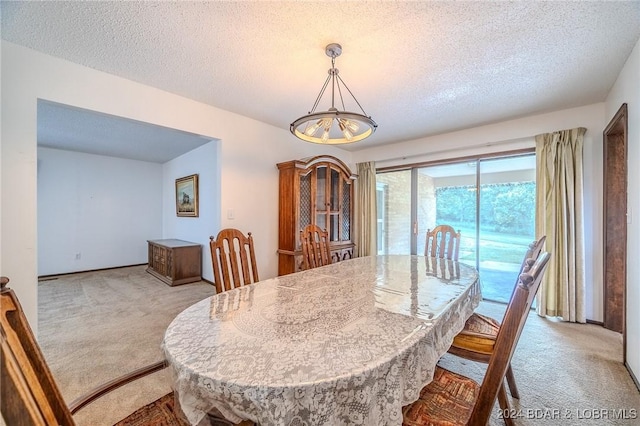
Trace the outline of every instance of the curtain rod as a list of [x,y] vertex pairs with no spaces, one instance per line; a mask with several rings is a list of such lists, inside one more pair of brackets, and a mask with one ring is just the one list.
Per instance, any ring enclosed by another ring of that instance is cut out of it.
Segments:
[[415,154],[397,157],[376,161],[376,164],[394,162],[392,161],[405,160],[421,157],[453,152],[496,146],[504,145],[522,142],[535,142],[534,136],[517,138],[493,142],[489,142],[481,144],[459,147],[442,149],[425,153]]

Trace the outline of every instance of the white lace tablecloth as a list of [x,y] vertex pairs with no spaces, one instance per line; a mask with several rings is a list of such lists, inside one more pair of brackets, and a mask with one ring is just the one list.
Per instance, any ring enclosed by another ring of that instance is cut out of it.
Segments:
[[319,268],[271,279],[213,296],[188,308],[177,316],[166,331],[163,347],[171,368],[181,407],[192,424],[196,424],[214,407],[233,422],[249,419],[261,425],[401,425],[402,419],[401,408],[417,399],[421,388],[431,381],[437,360],[443,355],[481,299],[479,279],[474,268],[451,261],[436,262],[431,257],[390,255],[357,258]]

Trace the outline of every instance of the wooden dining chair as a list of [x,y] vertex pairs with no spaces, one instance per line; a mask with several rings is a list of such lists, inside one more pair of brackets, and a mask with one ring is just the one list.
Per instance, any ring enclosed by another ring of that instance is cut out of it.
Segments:
[[[463,329],[455,338],[448,352],[457,356],[474,361],[488,363],[492,354],[494,351],[496,338],[500,327],[500,322],[493,318],[476,312],[472,314],[466,322]],[[532,258],[537,259],[545,243],[546,236],[542,236],[539,240],[533,242],[529,245],[522,262],[518,273],[518,277],[523,271],[526,265],[527,260]],[[511,365],[507,369],[506,377],[512,397],[520,399]],[[514,288],[514,292],[518,284],[520,278],[517,278]]]
[[310,224],[300,231],[300,241],[302,250],[304,270],[309,269],[330,264],[332,263],[329,241],[328,232],[313,224]]
[[[9,279],[1,276],[0,303],[0,332],[1,347],[0,366],[1,372],[0,395],[0,411],[7,425],[57,425],[66,426],[75,425],[72,415],[82,408],[104,395],[139,378],[166,368],[166,363],[161,361],[118,378],[94,389],[86,395],[75,400],[67,406],[39,347],[16,295],[7,285]],[[189,424],[178,414],[180,410],[175,408],[173,393],[169,393],[150,404],[138,410],[116,424],[129,426],[135,418],[162,419],[168,425],[185,426]]]
[[[14,291],[7,286],[9,279],[0,276],[0,411],[6,425],[51,426],[49,425],[72,426],[76,424],[73,415],[99,398],[119,388],[145,376],[162,370],[167,367],[166,361],[160,361],[117,378],[95,388],[67,405],[31,329],[20,303]],[[171,392],[145,406],[140,408],[115,424],[117,426],[149,425],[182,426],[189,425],[175,401],[175,395]],[[209,418],[211,425],[236,425],[212,413]],[[236,426],[253,426],[254,422],[244,421]]]
[[216,292],[218,293],[253,283],[259,281],[258,272],[255,255],[252,233],[250,232],[245,236],[242,232],[237,229],[231,228],[220,230],[216,237],[210,236],[210,247]]
[[[481,384],[467,377],[437,366],[432,381],[422,389],[418,400],[403,408],[403,426],[440,425],[487,425],[496,399],[503,402],[507,400],[504,384],[505,376],[535,296],[547,266],[550,254],[545,252],[539,255],[537,259],[528,259],[509,303],[495,342],[495,348],[492,354],[484,377]],[[505,413],[505,422],[510,426],[514,421],[509,416],[510,412],[508,409]]]
[[443,258],[456,261],[458,260],[460,244],[460,231],[455,232],[454,228],[448,225],[438,225],[433,230],[427,229],[425,248],[425,256],[439,258]]

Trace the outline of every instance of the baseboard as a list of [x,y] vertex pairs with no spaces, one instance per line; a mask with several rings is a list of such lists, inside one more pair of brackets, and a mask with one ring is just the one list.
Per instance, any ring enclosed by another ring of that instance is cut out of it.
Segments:
[[211,285],[215,285],[214,282],[204,278],[205,277],[201,277],[201,280]]
[[602,326],[604,326],[604,323],[602,321],[598,321],[587,319],[586,318],[586,323],[591,324]]
[[48,275],[38,276],[38,282],[46,281],[56,280],[59,277],[61,277],[80,273],[93,272],[111,270],[126,268],[130,267],[147,265],[146,261],[145,263],[139,264],[127,265],[114,267],[94,269],[88,270],[77,271],[65,273],[56,274]]
[[634,374],[629,365],[625,360],[624,364],[632,379],[635,384],[637,389],[640,391],[640,383]]

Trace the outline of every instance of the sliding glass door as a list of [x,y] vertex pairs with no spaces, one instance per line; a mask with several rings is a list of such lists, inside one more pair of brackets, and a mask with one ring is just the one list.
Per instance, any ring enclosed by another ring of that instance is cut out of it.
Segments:
[[461,231],[460,261],[474,266],[479,270],[483,285],[483,295],[485,299],[507,302],[510,297],[522,259],[528,245],[534,238],[535,190],[535,155],[529,154],[519,156],[483,158],[444,164],[437,164],[403,170],[378,173],[378,254],[424,254],[426,231],[440,224],[448,224]]
[[[378,235],[378,252],[382,254],[411,254],[412,236],[411,230],[412,226],[412,193],[411,189],[412,173],[411,169],[393,172],[376,175],[378,202],[378,210],[379,230],[382,229],[382,235]],[[379,200],[381,193],[384,201]]]
[[519,157],[483,160],[479,164],[480,191],[479,204],[479,233],[478,268],[482,282],[483,295],[485,299],[508,302],[515,284],[527,247],[535,239],[535,155]]
[[476,253],[476,220],[477,212],[476,177],[477,161],[430,166],[416,169],[417,179],[417,224],[415,228],[417,241],[417,254],[424,254],[427,231],[441,224],[448,224],[461,232],[460,253],[459,261],[475,265]]

